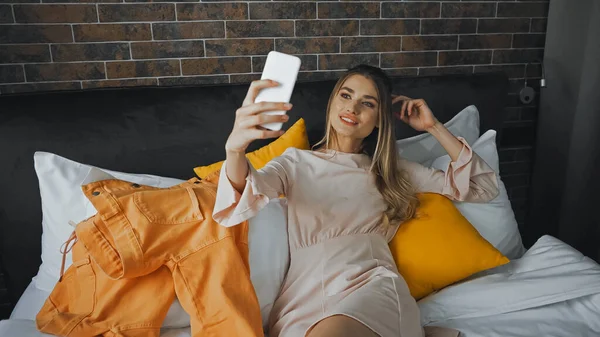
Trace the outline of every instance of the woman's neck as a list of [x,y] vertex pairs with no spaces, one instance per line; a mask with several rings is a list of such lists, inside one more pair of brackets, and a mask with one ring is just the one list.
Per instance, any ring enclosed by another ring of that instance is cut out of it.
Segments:
[[362,140],[357,139],[353,139],[346,137],[337,137],[332,143],[329,147],[329,149],[341,152],[348,153],[360,153],[362,145]]

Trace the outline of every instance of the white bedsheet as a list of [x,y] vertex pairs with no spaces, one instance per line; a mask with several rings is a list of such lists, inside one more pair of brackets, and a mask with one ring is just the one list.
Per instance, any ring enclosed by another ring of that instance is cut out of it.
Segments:
[[35,322],[33,321],[21,319],[12,319],[0,321],[0,337],[52,337],[52,335],[41,333],[36,329]]
[[461,331],[464,337],[578,336],[585,337],[600,337],[600,266],[595,262],[561,241],[550,236],[544,236],[521,258],[501,267],[488,271],[445,289],[420,301],[422,324],[454,328]]
[[[600,337],[600,265],[559,240],[549,236],[544,236],[521,258],[501,267],[474,276],[469,279],[427,297],[419,302],[423,325],[449,327],[461,331],[461,337]],[[23,301],[18,315],[13,315],[12,320],[0,321],[0,337],[33,337],[50,336],[38,332],[35,327],[35,322],[27,319],[15,319],[28,316],[25,303],[33,303],[37,308],[39,301]],[[191,337],[189,327],[179,329],[164,329],[160,337]]]

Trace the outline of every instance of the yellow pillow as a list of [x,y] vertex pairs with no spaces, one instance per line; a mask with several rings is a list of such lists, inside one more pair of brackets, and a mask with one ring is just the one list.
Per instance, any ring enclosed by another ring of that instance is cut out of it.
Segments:
[[[246,157],[255,169],[260,169],[267,163],[274,158],[282,154],[287,148],[292,147],[300,149],[309,149],[310,145],[308,139],[305,122],[301,117],[280,137],[269,144],[253,152],[246,154]],[[194,168],[196,175],[202,179],[206,179],[210,174],[219,171],[224,162],[222,161],[206,166],[202,166]]]
[[441,195],[428,193],[418,195],[421,204],[417,212],[417,217],[402,224],[390,243],[390,248],[400,273],[406,281],[412,296],[418,300],[436,291],[461,280],[478,272],[508,263],[509,259],[504,256],[494,246],[484,239],[459,211],[449,199]]

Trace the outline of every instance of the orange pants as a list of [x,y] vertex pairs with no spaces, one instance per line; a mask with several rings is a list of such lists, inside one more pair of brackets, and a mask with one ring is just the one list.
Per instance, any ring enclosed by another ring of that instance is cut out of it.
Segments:
[[108,180],[92,183],[83,187],[85,194],[98,211],[96,215],[78,224],[75,231],[77,241],[73,247],[73,264],[57,284],[36,318],[38,329],[43,332],[63,336],[159,336],[159,329],[176,294],[183,307],[190,316],[193,336],[263,336],[261,316],[257,298],[250,280],[248,260],[247,222],[229,228],[218,225],[211,217],[216,195],[216,184],[194,179],[168,189],[148,187],[117,180]]

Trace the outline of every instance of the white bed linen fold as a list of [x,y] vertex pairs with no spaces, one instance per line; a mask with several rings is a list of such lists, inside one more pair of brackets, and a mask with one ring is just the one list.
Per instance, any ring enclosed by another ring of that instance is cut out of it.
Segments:
[[465,337],[478,336],[492,337],[529,336],[600,336],[600,265],[561,241],[551,236],[542,236],[521,259],[514,260],[508,264],[479,274],[427,297],[419,302],[422,324],[454,328],[461,331]]

